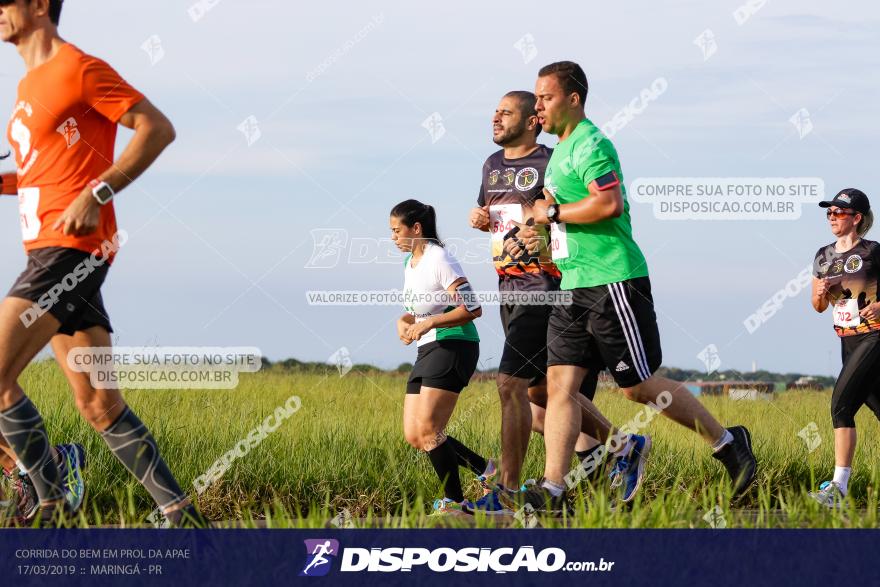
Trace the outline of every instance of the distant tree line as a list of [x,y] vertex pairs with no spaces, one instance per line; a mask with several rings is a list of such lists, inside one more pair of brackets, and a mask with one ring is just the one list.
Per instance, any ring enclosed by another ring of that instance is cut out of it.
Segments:
[[[659,375],[678,381],[712,381],[716,380],[741,381],[761,381],[786,384],[791,383],[807,375],[799,373],[775,373],[764,370],[752,372],[742,372],[735,370],[720,371],[709,374],[699,370],[670,367],[661,367],[658,371]],[[291,358],[273,362],[263,356],[262,361],[264,370],[322,374],[340,369],[335,365],[325,362],[304,362]],[[353,364],[350,368],[350,372],[361,373],[381,372],[392,373],[408,373],[412,368],[412,363],[404,362],[394,369],[387,370],[368,364]],[[812,376],[815,383],[823,387],[833,387],[835,381],[834,377],[826,376]],[[486,370],[478,370],[479,379],[491,379],[497,372],[496,368]]]

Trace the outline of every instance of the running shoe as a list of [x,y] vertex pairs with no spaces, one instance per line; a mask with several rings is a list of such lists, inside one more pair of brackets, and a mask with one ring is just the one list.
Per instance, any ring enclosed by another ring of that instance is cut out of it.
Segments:
[[[65,499],[70,507],[70,513],[75,514],[82,505],[85,489],[82,472],[85,467],[85,450],[80,444],[64,444],[55,446],[57,457],[56,461],[59,465],[59,471]],[[27,475],[16,468],[12,470],[3,470],[4,478],[12,490],[13,497],[16,503],[12,521],[18,525],[27,525],[34,519],[39,509],[39,500],[35,489],[30,479]]]
[[480,511],[488,515],[495,515],[510,514],[512,512],[503,506],[498,496],[499,490],[498,488],[493,488],[482,497],[473,503],[473,511]]
[[559,517],[565,515],[571,516],[574,512],[564,493],[559,496],[554,496],[546,489],[539,484],[535,484],[517,493],[513,496],[515,508],[517,511],[528,505],[532,507],[535,512],[548,514]]
[[611,488],[616,490],[622,487],[622,494],[619,500],[623,503],[628,503],[633,500],[643,481],[646,462],[652,446],[651,438],[647,435],[643,436],[633,434],[631,438],[633,445],[628,455],[617,457],[610,474]]
[[845,496],[842,491],[839,484],[833,481],[825,481],[820,486],[818,492],[810,492],[809,496],[820,504],[830,509],[840,511],[843,507],[843,503]]
[[714,458],[718,459],[725,467],[734,485],[732,497],[736,497],[742,494],[751,484],[756,477],[757,461],[752,450],[750,433],[744,426],[736,426],[727,429],[733,436],[734,440],[713,454]]
[[433,505],[433,515],[473,515],[474,504],[465,499],[461,502],[457,502],[449,498],[444,497],[444,498],[436,500]]
[[83,502],[85,494],[85,486],[82,473],[86,466],[86,457],[84,447],[79,444],[62,444],[55,446],[58,458],[60,477],[64,491],[65,498],[74,513],[79,510]]
[[499,483],[494,486],[496,493],[500,500],[503,507],[510,510],[519,510],[522,506],[519,502],[519,495],[537,484],[536,479],[528,479],[517,489],[511,489],[506,487]]
[[519,490],[520,492],[524,492],[528,490],[530,488],[538,484],[536,479],[527,479],[521,486]]
[[8,486],[11,500],[9,521],[15,525],[28,525],[39,509],[39,500],[36,491],[27,475],[15,468],[11,470],[3,470],[4,480]]

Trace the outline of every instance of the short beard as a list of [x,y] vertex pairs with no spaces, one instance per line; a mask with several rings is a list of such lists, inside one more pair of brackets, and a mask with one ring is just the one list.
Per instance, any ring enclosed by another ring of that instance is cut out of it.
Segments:
[[502,147],[507,145],[523,136],[526,131],[526,125],[522,124],[520,127],[508,130],[507,133],[497,137],[493,137],[493,142]]

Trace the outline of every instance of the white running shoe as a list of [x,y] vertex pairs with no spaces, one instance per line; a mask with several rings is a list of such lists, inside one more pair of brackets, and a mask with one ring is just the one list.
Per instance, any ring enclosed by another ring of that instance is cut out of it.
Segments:
[[818,492],[810,492],[809,496],[822,505],[830,509],[838,511],[842,509],[845,496],[841,489],[839,484],[833,481],[825,481],[820,486]]

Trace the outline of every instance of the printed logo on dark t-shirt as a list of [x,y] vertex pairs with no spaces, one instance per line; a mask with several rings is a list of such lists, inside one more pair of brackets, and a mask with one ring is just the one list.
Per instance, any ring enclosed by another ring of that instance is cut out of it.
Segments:
[[872,321],[860,316],[859,312],[870,304],[878,301],[878,281],[880,281],[880,246],[877,242],[862,239],[851,249],[842,253],[836,252],[835,243],[820,248],[815,257],[813,274],[816,278],[829,280],[835,331],[840,336],[847,336],[865,333],[880,329],[880,321]]
[[526,253],[515,259],[503,250],[503,236],[515,227],[512,221],[521,222],[530,216],[529,210],[536,199],[543,199],[544,175],[552,150],[544,145],[539,145],[534,151],[525,157],[509,160],[504,158],[504,151],[500,150],[489,157],[483,167],[482,181],[477,204],[490,207],[490,230],[492,237],[492,256],[499,278],[499,288],[503,291],[543,291],[559,289],[560,272],[553,262],[547,248],[549,237],[546,225],[538,227],[544,242],[534,256]]

